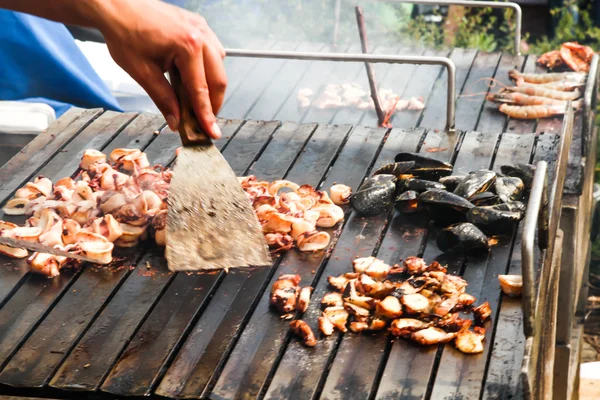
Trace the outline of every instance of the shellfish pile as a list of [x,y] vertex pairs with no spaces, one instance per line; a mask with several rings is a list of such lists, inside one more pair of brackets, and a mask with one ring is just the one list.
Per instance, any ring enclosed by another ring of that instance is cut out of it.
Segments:
[[330,244],[330,235],[326,232],[317,230],[316,227],[329,228],[334,226],[344,219],[344,210],[339,206],[348,203],[352,188],[341,184],[335,184],[330,189],[330,195],[325,191],[318,191],[310,185],[300,185],[287,180],[278,180],[271,182],[257,180],[254,175],[238,178],[252,205],[262,226],[268,245],[274,253],[290,249],[295,246],[301,251],[315,251],[325,249]]
[[[321,301],[323,310],[318,320],[319,329],[323,335],[330,336],[337,330],[343,332],[381,331],[387,328],[392,335],[405,338],[423,345],[432,345],[454,341],[455,347],[462,352],[471,354],[483,352],[485,335],[483,324],[492,314],[488,301],[475,307],[475,297],[466,293],[467,282],[459,276],[448,274],[446,268],[435,262],[428,265],[422,258],[409,257],[400,265],[391,266],[374,257],[363,257],[353,261],[354,271],[337,277],[329,276],[328,283],[335,290],[324,295]],[[299,288],[300,277],[296,275],[283,275],[273,285],[271,293],[271,306],[285,315],[281,318],[293,317],[290,312],[298,310],[302,313],[307,309],[312,287]],[[311,347],[318,343],[310,325],[302,320],[294,320],[290,325],[294,333],[300,337],[305,345]],[[473,314],[473,319],[462,318],[458,312]]]
[[[15,195],[2,209],[6,216],[27,216],[25,227],[0,220],[0,235],[22,240],[34,241],[69,252],[83,254],[103,264],[111,263],[113,247],[132,247],[151,236],[159,247],[166,245],[165,228],[167,213],[167,200],[172,171],[160,165],[151,166],[145,153],[137,149],[124,149],[118,148],[107,155],[99,151],[90,149],[84,151],[80,165],[81,173],[74,179],[67,177],[53,183],[50,179],[40,176],[16,191]],[[308,185],[298,185],[292,182],[281,180],[270,183],[249,176],[240,179],[241,185],[251,201],[262,224],[267,242],[276,251],[288,249],[296,245],[300,251],[313,251],[326,248],[330,241],[329,233],[316,231],[316,227],[332,227],[344,219],[344,211],[336,204],[347,204],[351,189],[347,186],[335,185],[330,189],[331,196]],[[28,259],[31,271],[51,277],[59,275],[60,269],[78,263],[72,259],[48,254],[34,253]],[[29,254],[27,250],[0,245],[0,253],[13,258],[26,258]],[[279,193],[284,188],[292,189],[292,192]]]
[[488,250],[496,241],[492,235],[510,233],[524,216],[526,207],[522,200],[531,186],[535,170],[534,166],[527,164],[506,165],[501,167],[501,173],[485,170],[474,171],[464,176],[451,175],[454,166],[419,154],[401,153],[395,157],[395,162],[385,165],[374,172],[350,198],[350,205],[355,211],[364,216],[373,216],[388,212],[393,205],[399,212],[406,213],[427,212],[436,222],[449,225],[442,230],[437,240],[438,247],[443,251],[469,252],[478,249]]

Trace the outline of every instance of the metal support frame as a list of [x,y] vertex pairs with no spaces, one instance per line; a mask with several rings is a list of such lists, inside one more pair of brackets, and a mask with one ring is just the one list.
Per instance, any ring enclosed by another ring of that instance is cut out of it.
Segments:
[[[520,55],[520,48],[522,24],[522,12],[521,8],[517,3],[498,1],[481,1],[459,0],[372,0],[377,2],[396,3],[422,4],[433,5],[455,5],[467,7],[486,8],[504,8],[513,9],[515,12],[515,20],[516,24],[515,29],[515,34],[514,45],[516,54]],[[336,46],[339,29],[339,22],[341,6],[341,0],[336,0],[335,9],[334,31],[333,44]]]
[[594,123],[594,111],[596,106],[597,100],[598,81],[600,70],[598,66],[600,60],[600,56],[595,53],[591,61],[585,88],[583,100],[584,100],[584,109],[583,113],[584,117],[583,130],[583,146],[584,144],[583,155],[586,156],[590,150],[594,151],[597,149],[590,149],[590,141]]
[[439,65],[446,68],[448,76],[446,122],[446,131],[453,131],[455,126],[456,75],[456,71],[455,64],[449,58],[443,57],[410,56],[390,55],[379,55],[343,53],[329,53],[307,52],[257,50],[232,49],[226,49],[227,56],[234,57],[265,58],[316,61],[359,62],[401,64],[432,65]]
[[[569,153],[572,141],[574,116],[571,102],[568,102],[565,113],[558,153],[554,174],[554,180],[547,196],[549,209],[547,224],[540,224],[548,226],[547,247],[542,257],[541,268],[536,282],[535,269],[541,266],[535,260],[535,250],[536,230],[540,228],[539,219],[544,218],[544,194],[547,187],[547,167],[544,161],[538,162],[523,228],[522,243],[523,306],[524,331],[526,339],[525,353],[521,373],[525,399],[552,398],[556,352],[558,301],[558,290],[560,282],[560,269],[563,246],[563,231],[558,227],[563,206],[563,192]],[[544,249],[539,239],[540,250]],[[540,229],[538,239],[543,235]]]
[[550,268],[554,250],[555,235],[558,229],[562,206],[563,190],[573,133],[573,111],[571,102],[568,102],[565,113],[555,171],[555,180],[547,196],[549,213],[544,213],[544,192],[547,187],[547,176],[546,172],[547,164],[543,161],[538,162],[536,172],[530,193],[527,211],[524,221],[521,250],[522,254],[523,294],[524,332],[527,338],[535,335],[535,321],[537,317],[535,313],[536,302],[535,261],[535,253],[534,253],[536,234],[539,224],[540,214],[544,219],[544,215],[548,215],[548,223],[543,225],[548,226],[548,237],[546,253],[542,265],[541,276]]

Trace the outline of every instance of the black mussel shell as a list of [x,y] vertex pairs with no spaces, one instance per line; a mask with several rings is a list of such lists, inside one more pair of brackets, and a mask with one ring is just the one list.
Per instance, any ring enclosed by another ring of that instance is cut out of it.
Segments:
[[433,189],[422,193],[419,197],[420,204],[426,207],[434,220],[447,223],[461,221],[465,221],[467,211],[475,206],[469,201],[459,196],[445,190]]
[[383,174],[387,174],[392,175],[398,178],[400,175],[404,174],[408,171],[415,165],[415,161],[407,161],[405,162],[397,162],[389,163],[381,167],[374,172],[372,176]]
[[380,174],[367,178],[359,188],[358,191],[366,189],[375,186],[383,184],[386,182],[392,182],[395,186],[397,179],[395,176],[390,174]]
[[437,239],[437,246],[443,251],[468,253],[469,252],[478,249],[489,249],[490,245],[490,239],[477,227],[471,223],[459,223],[449,226],[441,231]]
[[462,175],[451,175],[449,176],[442,177],[437,181],[439,182],[446,186],[446,189],[453,192],[458,185],[466,176]]
[[415,164],[407,173],[411,174],[418,178],[437,181],[441,177],[451,175],[453,167],[451,164],[431,158],[415,153],[398,153],[395,158],[395,162],[401,162],[414,161]]
[[502,202],[517,201],[521,199],[524,193],[525,187],[523,182],[520,178],[516,177],[497,177],[495,184],[495,191],[499,197]]
[[536,169],[534,165],[528,164],[515,164],[513,165],[507,165],[501,166],[501,172],[505,175],[512,177],[517,177],[521,179],[524,183],[525,189],[529,190],[532,184]]
[[[379,175],[367,179],[357,192],[353,193],[350,198],[350,204],[353,209],[363,216],[373,216],[381,214],[390,209],[393,204],[393,198],[396,188],[395,182],[395,177],[388,175]],[[394,179],[386,179],[385,176],[390,176]],[[385,177],[382,179],[376,179],[374,178]]]
[[471,173],[465,177],[465,179],[461,182],[459,184],[454,191],[455,194],[470,200],[475,195],[479,193],[485,192],[493,186],[496,179],[496,173],[489,170],[480,170]]
[[512,202],[503,203],[492,206],[493,209],[504,211],[520,212],[524,214],[526,210],[526,205],[523,203],[519,201],[510,201]]
[[492,207],[475,207],[468,211],[467,216],[467,221],[475,225],[488,232],[506,232],[511,231],[523,217],[523,213],[518,212],[498,210]]
[[410,178],[409,176],[405,178],[400,178],[397,182],[397,188],[398,192],[402,192],[412,190],[421,193],[430,190],[434,189],[445,190],[446,188],[442,183],[427,180]]
[[410,190],[400,194],[395,200],[395,209],[403,213],[414,213],[420,211],[421,208],[418,200],[419,196],[419,193],[415,191]]
[[495,193],[489,192],[483,192],[475,195],[471,197],[470,201],[476,206],[487,206],[494,205],[498,203],[499,197]]

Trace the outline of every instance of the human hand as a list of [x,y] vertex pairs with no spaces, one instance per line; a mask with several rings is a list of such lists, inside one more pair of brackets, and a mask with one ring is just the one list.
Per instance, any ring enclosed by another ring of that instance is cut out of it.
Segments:
[[215,116],[223,103],[227,82],[223,61],[225,50],[203,17],[163,2],[156,0],[147,0],[143,2],[132,0],[101,0],[101,17],[98,26],[104,36],[111,55],[115,61],[140,84],[153,100],[165,118],[170,128],[176,131],[180,122],[181,112],[175,92],[163,74],[174,66],[178,69],[187,91],[189,100],[202,129],[213,139],[218,139],[221,135]]

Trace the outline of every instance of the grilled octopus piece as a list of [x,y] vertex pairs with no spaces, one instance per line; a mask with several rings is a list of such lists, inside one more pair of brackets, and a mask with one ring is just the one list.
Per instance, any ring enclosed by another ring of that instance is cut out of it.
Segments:
[[314,347],[317,343],[315,335],[310,327],[305,321],[301,320],[296,320],[289,323],[293,333],[302,339],[303,344],[309,347]]

